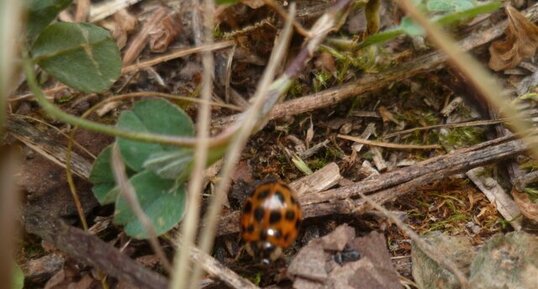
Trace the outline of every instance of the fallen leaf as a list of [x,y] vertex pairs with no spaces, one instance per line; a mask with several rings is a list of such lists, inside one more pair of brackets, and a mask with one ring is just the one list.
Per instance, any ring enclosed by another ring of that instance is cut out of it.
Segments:
[[490,54],[489,66],[492,70],[498,71],[516,67],[523,59],[534,56],[538,45],[538,26],[531,22],[523,15],[514,8],[509,5],[506,9],[508,15],[509,23],[506,33],[506,39],[493,42],[489,48]]
[[177,13],[172,13],[163,18],[154,28],[149,34],[149,44],[151,52],[162,52],[166,51],[169,45],[174,41],[181,31],[182,24]]
[[389,123],[387,122],[391,121],[397,125],[401,124],[400,123],[392,113],[384,106],[380,106],[378,109],[378,112],[381,117],[382,118],[384,123]]
[[524,216],[534,221],[538,221],[538,204],[531,201],[527,193],[521,192],[520,192],[514,189],[512,192],[515,202]]

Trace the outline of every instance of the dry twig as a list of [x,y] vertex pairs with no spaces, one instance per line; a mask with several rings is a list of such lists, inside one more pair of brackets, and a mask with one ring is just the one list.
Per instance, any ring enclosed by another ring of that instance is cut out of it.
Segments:
[[352,136],[344,135],[340,135],[340,133],[337,137],[355,142],[361,144],[369,145],[371,146],[388,148],[399,149],[405,149],[409,150],[416,149],[421,149],[425,150],[434,149],[442,149],[442,146],[438,145],[419,145],[405,144],[389,143],[385,142],[373,141]]
[[[228,190],[231,183],[231,174],[250,135],[254,130],[262,126],[262,120],[269,112],[272,106],[278,99],[282,92],[279,90],[283,89],[277,85],[276,94],[271,85],[276,70],[282,61],[291,36],[291,19],[293,19],[295,11],[295,4],[290,5],[290,18],[286,24],[282,34],[279,38],[278,44],[276,44],[267,66],[253,98],[254,102],[250,108],[244,114],[244,122],[238,123],[239,129],[229,144],[229,148],[226,155],[221,173],[221,177],[214,194],[207,213],[201,235],[200,248],[203,252],[208,252],[213,245],[218,218]],[[189,288],[194,288],[198,282],[201,272],[199,264],[195,263],[192,277]],[[279,84],[277,79],[276,83]]]
[[[209,128],[211,117],[210,107],[207,103],[211,100],[214,65],[214,60],[211,52],[204,52],[202,55],[203,73],[201,97],[204,102],[200,106],[198,113],[197,124],[197,143],[194,154],[194,163],[188,188],[187,193],[189,197],[186,215],[182,223],[182,235],[176,237],[181,240],[181,247],[177,246],[176,251],[174,274],[172,274],[172,280],[170,284],[170,289],[183,289],[189,284],[191,271],[187,270],[192,249],[194,245],[194,240],[199,221],[199,217],[203,186],[203,172],[207,162],[209,143]],[[213,19],[214,5],[212,1],[204,1],[203,14],[204,25],[202,26],[200,22],[200,13],[194,10],[192,18],[196,44],[199,46],[203,44],[210,45],[213,43],[212,33],[208,28],[213,27]],[[198,0],[193,0],[192,3],[195,8],[198,4]],[[198,282],[193,276],[194,282]]]

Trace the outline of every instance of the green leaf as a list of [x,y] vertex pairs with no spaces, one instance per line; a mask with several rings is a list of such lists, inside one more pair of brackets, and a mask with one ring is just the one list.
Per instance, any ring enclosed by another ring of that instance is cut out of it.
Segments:
[[472,8],[476,6],[475,1],[471,0],[428,0],[427,7],[428,11],[432,12],[447,13],[460,11]]
[[71,4],[72,0],[25,0],[28,11],[27,34],[27,38],[31,44],[35,39],[45,28],[48,25],[55,19],[58,14],[70,4]]
[[[184,214],[186,195],[184,184],[178,184],[173,180],[167,180],[163,179],[149,171],[144,171],[129,179],[136,192],[138,200],[143,210],[148,216],[155,228],[157,235],[165,233],[175,226],[182,218]],[[144,239],[149,237],[141,224],[136,217],[123,197],[118,194],[114,221],[118,224],[125,225],[124,230],[130,236],[139,239]]]
[[400,24],[400,28],[407,34],[411,36],[419,36],[424,34],[424,29],[419,25],[413,22],[411,18],[406,16],[402,18],[402,20]]
[[469,9],[459,11],[445,15],[440,17],[435,20],[440,25],[444,26],[474,18],[475,17],[481,14],[490,13],[495,11],[502,7],[502,3],[499,1],[494,1],[481,5],[476,6]]
[[11,289],[22,289],[24,286],[24,275],[20,267],[15,263],[14,266],[12,273]]
[[151,154],[148,159],[144,162],[143,167],[166,179],[171,179],[184,180],[188,177],[193,160],[193,154],[192,150],[185,150],[166,151],[162,151]]
[[93,184],[92,191],[99,202],[102,205],[113,203],[116,200],[118,191],[116,190],[111,190],[116,186],[111,165],[111,161],[112,145],[109,145],[99,154],[92,167],[89,178],[90,182]]
[[395,38],[400,35],[404,34],[404,32],[401,28],[397,27],[392,29],[387,30],[376,33],[369,36],[357,46],[360,48],[363,48],[374,44],[383,43]]
[[[181,136],[194,136],[194,126],[189,116],[178,107],[167,101],[162,99],[149,99],[137,102],[131,110],[122,112],[119,118],[117,126],[120,128],[140,132],[149,132],[159,134]],[[186,149],[179,148],[174,146],[146,143],[119,138],[117,140],[122,157],[127,166],[137,172],[142,171],[147,160],[151,164],[151,156],[163,152],[181,151]],[[176,161],[170,158],[169,161]]]
[[33,46],[31,52],[35,62],[50,74],[67,85],[84,92],[100,92],[109,88],[117,79],[120,75],[121,69],[121,59],[119,50],[108,31],[95,25],[83,23],[56,23],[47,27],[38,37]]

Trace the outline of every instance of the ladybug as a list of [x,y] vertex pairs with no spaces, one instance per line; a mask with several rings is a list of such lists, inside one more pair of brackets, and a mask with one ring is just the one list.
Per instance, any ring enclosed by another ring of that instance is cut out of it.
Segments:
[[243,207],[240,219],[241,231],[241,238],[246,242],[245,249],[250,255],[261,260],[262,264],[267,265],[279,258],[283,250],[291,245],[297,237],[302,215],[300,206],[296,199],[292,190],[284,183],[280,181],[268,181],[259,184],[246,200]]

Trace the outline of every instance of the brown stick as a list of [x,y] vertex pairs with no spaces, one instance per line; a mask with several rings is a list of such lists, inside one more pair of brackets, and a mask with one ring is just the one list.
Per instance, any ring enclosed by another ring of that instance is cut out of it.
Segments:
[[[422,73],[442,68],[447,59],[445,55],[439,52],[432,52],[377,74],[368,74],[354,82],[336,88],[330,89],[284,102],[275,106],[270,115],[270,119],[280,118],[286,116],[291,116],[329,106],[336,104],[348,98],[388,86],[394,82],[398,82]],[[463,50],[470,50],[487,43],[503,34],[507,25],[507,21],[503,21],[492,27],[483,31],[479,31],[472,33],[467,37],[458,43]],[[235,120],[238,115],[231,115],[233,116],[217,119],[213,123],[213,127],[223,127]],[[524,13],[528,19],[534,22],[538,20],[538,4],[535,4]]]
[[167,287],[167,281],[165,277],[159,274],[145,268],[127,256],[122,254],[114,247],[95,236],[89,234],[77,228],[68,225],[58,218],[51,216],[45,216],[39,208],[35,208],[26,213],[26,228],[28,232],[35,234],[47,241],[84,264],[90,265],[101,271],[126,282],[138,288],[162,289]]
[[[515,140],[497,144],[499,138],[476,146],[458,151],[454,153],[430,159],[415,165],[380,175],[366,181],[356,183],[352,185],[302,196],[299,200],[303,208],[305,218],[325,216],[333,214],[352,214],[366,209],[366,202],[362,199],[355,199],[360,193],[369,194],[377,192],[370,197],[378,203],[383,203],[408,193],[419,187],[444,178],[453,174],[471,169],[478,166],[508,158],[524,152],[527,147],[519,141]],[[233,212],[221,218],[218,234],[223,235],[238,232],[238,212]],[[484,147],[485,143],[492,145]],[[507,137],[501,140],[507,141]]]

